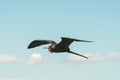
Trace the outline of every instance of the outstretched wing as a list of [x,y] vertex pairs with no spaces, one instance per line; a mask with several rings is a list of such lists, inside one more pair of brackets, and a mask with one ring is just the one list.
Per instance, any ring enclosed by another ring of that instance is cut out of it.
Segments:
[[36,47],[42,45],[52,43],[50,44],[55,44],[57,43],[51,40],[35,40],[33,41],[29,44],[28,49]]
[[74,41],[87,42],[92,42],[92,41],[80,40],[71,38],[61,37],[62,41],[58,44],[59,46],[63,45],[64,46],[68,46]]

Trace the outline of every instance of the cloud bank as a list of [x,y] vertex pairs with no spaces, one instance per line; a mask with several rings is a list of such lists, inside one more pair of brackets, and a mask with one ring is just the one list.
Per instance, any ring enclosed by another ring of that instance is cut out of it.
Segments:
[[[25,58],[27,57],[17,57],[16,55],[0,54],[0,63],[19,63],[32,64],[30,65],[40,63],[43,59],[41,55],[39,54],[41,53],[32,53],[29,57]],[[94,61],[107,60],[111,60],[120,59],[120,52],[112,52],[112,53],[105,55],[99,53],[93,54],[95,53],[87,54],[83,54],[89,58],[90,59],[86,59],[82,57],[72,54],[69,55],[67,60],[70,61],[74,62],[85,61]],[[57,63],[61,62],[62,61],[57,61]],[[82,54],[84,53],[80,53],[78,54]],[[54,61],[56,61],[55,59]]]
[[12,55],[0,54],[0,63],[9,63],[12,62],[10,63],[14,62],[18,63],[19,61],[19,63],[32,64],[38,63],[42,61],[42,55],[41,57],[40,53],[32,53],[28,58],[22,57],[18,57],[14,55]]

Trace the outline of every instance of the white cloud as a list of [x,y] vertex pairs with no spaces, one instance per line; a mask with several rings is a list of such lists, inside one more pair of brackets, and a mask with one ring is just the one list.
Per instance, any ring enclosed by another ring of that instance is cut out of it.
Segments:
[[0,54],[0,63],[3,62],[7,63],[12,62],[23,63],[30,64],[34,64],[40,62],[42,60],[42,56],[38,53],[35,53],[31,54],[28,58],[22,57],[18,57],[14,55],[12,55]]
[[33,55],[32,53],[30,57],[27,61],[27,64],[33,64],[41,61],[42,60],[42,56],[38,53],[33,53]]
[[89,58],[89,60],[104,60],[108,57],[99,53],[95,53],[97,54],[87,54]]
[[30,57],[32,60],[39,61],[42,59],[41,55],[38,53],[33,53]]
[[[95,54],[94,53],[92,54],[83,54],[89,58],[90,59],[86,59],[76,55],[72,54],[69,54],[71,55],[67,58],[71,61],[76,61],[89,60],[95,60],[93,61],[102,60],[107,60],[116,59],[120,59],[120,52],[113,52],[107,55],[103,55],[99,53]],[[80,54],[82,54],[81,52]]]
[[13,62],[17,60],[16,56],[12,55],[8,55],[0,54],[0,62]]
[[112,59],[120,59],[120,52],[112,52],[108,57]]

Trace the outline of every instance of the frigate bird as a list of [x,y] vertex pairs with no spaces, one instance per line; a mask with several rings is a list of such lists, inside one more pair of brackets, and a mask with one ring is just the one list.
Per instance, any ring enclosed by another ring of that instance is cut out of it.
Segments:
[[47,47],[48,51],[52,53],[53,52],[57,53],[58,52],[66,52],[80,56],[86,58],[87,59],[89,58],[85,56],[74,52],[70,50],[69,45],[70,47],[70,45],[73,41],[80,42],[93,42],[91,41],[82,40],[70,38],[65,37],[61,37],[62,40],[58,43],[54,42],[56,41],[50,40],[34,40],[28,45],[28,49],[30,49],[38,46],[47,44],[51,44],[48,48]]

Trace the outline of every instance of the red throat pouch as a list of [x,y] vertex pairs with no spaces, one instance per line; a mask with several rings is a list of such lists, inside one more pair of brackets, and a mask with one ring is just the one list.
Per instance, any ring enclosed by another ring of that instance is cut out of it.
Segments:
[[49,50],[47,51],[52,52],[52,49],[50,48],[47,49]]

